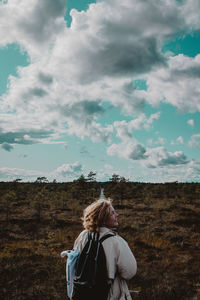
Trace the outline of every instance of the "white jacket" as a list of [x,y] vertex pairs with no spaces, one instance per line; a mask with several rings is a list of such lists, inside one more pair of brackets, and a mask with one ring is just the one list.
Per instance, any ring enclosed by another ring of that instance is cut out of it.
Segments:
[[[132,299],[126,283],[126,281],[132,278],[136,274],[137,268],[137,264],[134,256],[129,247],[127,243],[123,238],[118,235],[109,238],[105,240],[102,244],[105,252],[106,258],[107,267],[108,275],[108,279],[111,284],[111,288],[109,293],[108,300],[130,300]],[[74,246],[81,252],[87,241],[88,231],[84,229],[80,234],[76,240]],[[100,227],[100,238],[106,234],[114,232],[106,227]]]

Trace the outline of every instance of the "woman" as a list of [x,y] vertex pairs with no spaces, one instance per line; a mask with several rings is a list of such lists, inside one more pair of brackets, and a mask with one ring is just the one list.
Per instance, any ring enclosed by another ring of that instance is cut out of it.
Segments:
[[[135,259],[127,243],[123,238],[116,234],[106,239],[102,244],[104,249],[106,260],[107,269],[108,277],[108,281],[111,285],[110,292],[109,290],[108,300],[130,300],[132,299],[126,283],[126,281],[132,278],[136,274],[137,268],[137,264]],[[117,219],[118,215],[109,200],[97,200],[86,208],[84,211],[82,220],[83,220],[84,231],[82,231],[76,240],[74,246],[78,248],[79,252],[81,252],[85,245],[87,241],[88,237],[88,231],[92,232],[96,231],[99,232],[100,239],[101,238],[109,233],[113,233],[113,229],[115,229],[118,225]]]

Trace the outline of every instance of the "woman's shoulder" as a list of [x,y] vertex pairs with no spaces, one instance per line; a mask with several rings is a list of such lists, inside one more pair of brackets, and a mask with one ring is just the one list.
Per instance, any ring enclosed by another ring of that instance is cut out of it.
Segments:
[[84,242],[88,234],[88,230],[82,230],[84,231],[80,232],[74,243],[74,247],[76,247],[80,244],[82,244],[83,240]]
[[107,247],[112,249],[112,251],[117,253],[125,251],[130,248],[129,247],[127,241],[121,236],[117,233],[115,233],[115,234],[106,240],[104,245],[105,245],[106,249]]
[[85,229],[79,233],[78,238],[80,238],[84,236],[88,233],[88,230]]

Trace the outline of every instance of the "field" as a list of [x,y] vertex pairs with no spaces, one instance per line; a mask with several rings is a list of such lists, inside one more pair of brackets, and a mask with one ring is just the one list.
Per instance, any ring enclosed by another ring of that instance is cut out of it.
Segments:
[[120,225],[118,229],[119,234],[127,240],[136,258],[138,265],[137,275],[128,283],[133,299],[158,300],[172,299],[185,300],[196,300],[200,298],[200,184],[194,183],[147,184],[143,183],[133,183],[122,181],[102,183],[91,182],[57,183],[22,183],[16,182],[0,183],[0,235],[1,239],[0,250],[0,281],[1,299],[10,300],[35,299],[56,300],[67,299],[65,277],[65,259],[60,258],[60,252],[73,247],[74,240],[82,229],[81,221],[82,209],[100,195],[100,187],[103,186],[105,195],[113,199],[113,205],[120,215],[119,220]]

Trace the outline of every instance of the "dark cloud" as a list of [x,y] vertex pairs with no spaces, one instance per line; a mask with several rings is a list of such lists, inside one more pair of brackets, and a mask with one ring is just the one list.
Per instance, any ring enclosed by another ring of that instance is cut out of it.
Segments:
[[46,40],[49,40],[50,36],[51,38],[53,34],[56,34],[60,29],[61,24],[56,24],[56,19],[60,17],[64,17],[66,9],[66,0],[44,0],[40,1],[37,1],[37,4],[33,10],[29,16],[29,14],[23,19],[19,21],[18,22],[19,27],[34,40],[42,43]]
[[83,110],[85,113],[90,115],[91,114],[103,114],[101,113],[105,112],[104,108],[98,103],[94,101],[87,101],[83,102]]
[[149,156],[147,155],[146,154],[146,150],[143,145],[140,144],[135,142],[136,141],[131,141],[131,139],[128,140],[130,141],[126,141],[118,144],[113,144],[107,149],[107,153],[112,156],[115,155],[117,155],[126,159],[135,160],[143,160],[147,158]]
[[46,85],[49,85],[53,83],[53,77],[50,75],[40,72],[38,75],[38,77],[40,81],[41,82]]
[[50,131],[27,132],[23,131],[25,132],[13,132],[1,133],[0,131],[0,144],[19,144],[28,145],[37,143],[39,139],[43,139],[48,138],[52,135],[52,132]]
[[[125,43],[127,44],[122,44],[115,41],[115,43],[111,44],[107,47],[101,52],[99,52],[99,57],[94,59],[101,63],[103,59],[105,63],[103,71],[107,75],[111,75],[113,76],[118,75],[122,76],[123,75],[140,74],[151,70],[152,66],[156,65],[165,64],[165,59],[158,50],[157,43],[155,38],[149,38],[147,39],[143,39],[142,41],[138,40]],[[101,69],[101,65],[99,65],[99,69]]]
[[125,83],[123,87],[124,92],[126,92],[128,94],[132,94],[136,89],[136,87],[133,81],[132,81]]
[[35,88],[30,89],[28,93],[28,95],[33,96],[39,97],[43,97],[48,94],[44,89],[35,87]]
[[164,147],[160,147],[156,148],[148,149],[147,152],[148,158],[145,164],[148,168],[164,167],[171,166],[175,166],[188,164],[190,161],[182,151],[177,151],[173,153],[172,152],[168,152]]
[[[61,108],[63,114],[64,114],[67,116],[71,116],[72,118],[81,118],[81,120],[83,120],[88,117],[91,116],[104,114],[105,110],[101,105],[100,102],[96,101],[90,101],[86,100],[84,101],[83,101],[71,104]],[[77,119],[78,122],[79,119]]]
[[153,36],[152,38],[134,39],[134,37],[132,41],[127,41],[125,42],[118,39],[115,41],[106,43],[106,45],[103,45],[99,48],[93,49],[90,52],[89,49],[85,49],[81,47],[79,66],[81,67],[81,71],[77,75],[83,83],[89,81],[101,78],[103,76],[110,76],[114,77],[136,75],[145,73],[150,71],[153,67],[162,65],[166,65],[166,59],[161,53],[158,48],[156,39]]
[[15,148],[11,145],[5,142],[1,145],[2,149],[4,149],[6,151],[10,152],[10,151],[14,149]]
[[168,153],[168,156],[166,158],[162,158],[159,162],[158,164],[159,166],[172,165],[176,165],[187,164],[189,161],[186,156],[182,153],[181,153],[178,155],[177,156],[172,153]]
[[146,159],[147,157],[146,155],[145,157],[146,149],[140,144],[138,144],[134,146],[132,150],[129,154],[129,158],[133,160],[137,160]]

